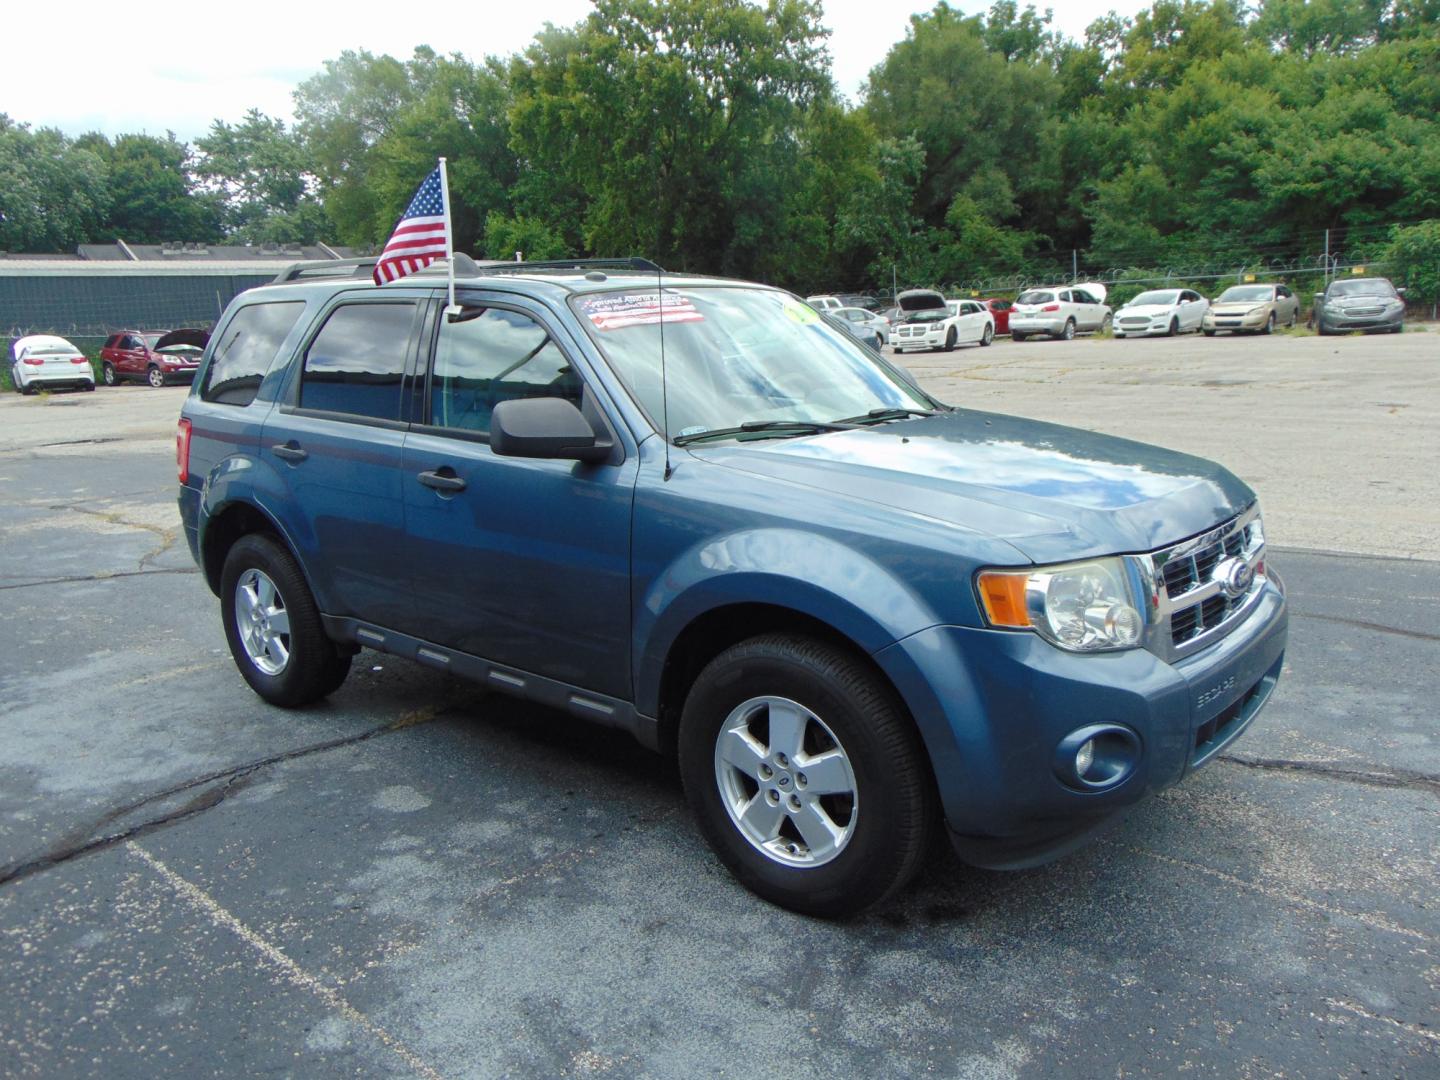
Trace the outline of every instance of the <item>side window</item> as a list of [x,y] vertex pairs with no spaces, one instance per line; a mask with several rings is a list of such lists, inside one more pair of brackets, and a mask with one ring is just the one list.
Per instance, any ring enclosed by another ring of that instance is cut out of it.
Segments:
[[121,335],[111,335],[105,343],[104,348],[113,348],[118,347]]
[[140,340],[136,337],[132,335],[125,335],[120,344],[121,348],[132,350],[140,349],[142,346]]
[[1069,290],[1059,292],[1058,297],[1061,302],[1080,302],[1077,294],[1076,294]]
[[1289,289],[1281,285],[1277,290],[1277,294],[1279,298],[1287,298],[1292,295]]
[[401,391],[416,305],[408,303],[357,303],[340,306],[332,312],[306,350],[299,399],[301,408],[393,421],[400,419]]
[[201,399],[209,402],[245,406],[252,402],[263,378],[275,360],[281,345],[302,314],[305,306],[303,302],[288,301],[253,304],[240,308],[212,344],[212,354],[200,391]]
[[469,308],[460,321],[441,323],[432,372],[429,421],[432,425],[488,434],[493,408],[502,401],[530,397],[559,397],[580,405],[584,385],[543,326],[524,313],[497,308]]

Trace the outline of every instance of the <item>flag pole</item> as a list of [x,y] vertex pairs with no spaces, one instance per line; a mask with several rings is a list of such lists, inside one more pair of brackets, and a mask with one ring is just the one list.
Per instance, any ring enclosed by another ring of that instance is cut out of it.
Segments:
[[455,271],[452,223],[446,158],[441,156],[439,162],[448,269],[448,289],[449,303],[447,314],[457,311],[455,292]]

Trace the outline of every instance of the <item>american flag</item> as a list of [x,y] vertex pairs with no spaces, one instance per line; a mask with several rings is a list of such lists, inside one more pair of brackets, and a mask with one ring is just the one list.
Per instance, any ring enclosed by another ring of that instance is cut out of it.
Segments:
[[374,269],[373,276],[377,285],[396,280],[421,269],[438,258],[448,256],[441,170],[437,167],[420,186],[386,245]]

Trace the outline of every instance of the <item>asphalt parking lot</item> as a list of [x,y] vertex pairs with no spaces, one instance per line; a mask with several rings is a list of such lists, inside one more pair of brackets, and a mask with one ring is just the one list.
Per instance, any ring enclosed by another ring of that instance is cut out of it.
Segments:
[[1291,589],[1292,631],[1286,674],[1269,708],[1229,753],[1130,816],[1098,844],[1046,868],[1011,874],[974,871],[942,858],[897,903],[852,923],[818,923],[764,905],[733,882],[698,840],[671,767],[618,734],[496,696],[395,658],[363,652],[348,683],[324,704],[293,713],[267,707],[246,688],[227,654],[216,602],[192,566],[174,512],[173,428],[185,390],[130,388],[0,401],[0,963],[0,1074],[20,1076],[293,1075],[501,1076],[1374,1077],[1440,1076],[1440,628],[1440,334],[1391,337],[1035,342],[904,358],[929,387],[956,404],[1054,419],[1199,453],[1225,462],[1260,491],[1275,564]]

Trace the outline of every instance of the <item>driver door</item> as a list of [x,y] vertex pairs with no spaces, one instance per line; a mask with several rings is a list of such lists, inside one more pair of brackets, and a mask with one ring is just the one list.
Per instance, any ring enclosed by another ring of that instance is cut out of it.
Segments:
[[462,316],[454,322],[439,314],[422,367],[425,391],[405,440],[402,469],[412,602],[411,634],[491,661],[615,697],[630,698],[630,558],[631,504],[639,460],[618,442],[610,464],[500,456],[490,449],[491,412],[501,401],[525,397],[557,397],[572,401],[595,423],[609,426],[596,392],[574,360],[574,344],[539,306],[513,296],[461,292]]

